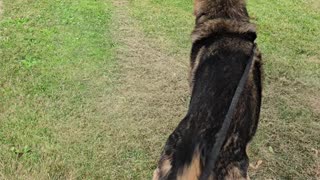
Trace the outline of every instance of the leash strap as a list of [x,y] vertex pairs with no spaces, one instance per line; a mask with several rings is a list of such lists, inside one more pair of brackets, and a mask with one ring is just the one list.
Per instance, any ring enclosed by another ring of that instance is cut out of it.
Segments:
[[244,72],[240,80],[228,110],[221,128],[219,132],[216,137],[216,141],[210,153],[209,159],[208,162],[209,162],[207,166],[200,177],[200,180],[208,180],[209,177],[214,167],[219,156],[219,153],[222,147],[227,135],[231,122],[232,118],[234,114],[241,95],[244,89],[249,76],[250,71],[252,66],[256,48],[256,44],[254,44],[252,50],[252,54],[247,64]]

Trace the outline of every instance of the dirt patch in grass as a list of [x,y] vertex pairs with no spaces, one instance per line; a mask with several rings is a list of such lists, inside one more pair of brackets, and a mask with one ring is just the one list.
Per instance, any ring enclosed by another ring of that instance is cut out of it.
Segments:
[[314,153],[314,155],[317,160],[315,167],[315,177],[318,179],[320,179],[320,150],[318,149],[312,149],[312,150]]
[[2,0],[0,0],[0,19],[3,13],[3,4]]
[[305,59],[308,61],[308,62],[320,64],[320,60],[319,57],[315,56],[311,56],[311,57]]
[[310,0],[310,6],[314,9],[318,11],[319,11],[320,7],[320,1],[318,0]]
[[309,98],[310,104],[312,108],[315,112],[320,114],[320,98],[317,96],[318,97],[314,96]]

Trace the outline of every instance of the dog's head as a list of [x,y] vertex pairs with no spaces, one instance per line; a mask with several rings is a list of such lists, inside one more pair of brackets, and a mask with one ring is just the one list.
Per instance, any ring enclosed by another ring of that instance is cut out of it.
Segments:
[[215,19],[219,18],[228,19],[233,19],[243,21],[249,21],[249,17],[246,9],[246,5],[245,0],[194,0],[194,14],[197,20],[197,21],[201,19],[201,23],[202,22],[209,19]]

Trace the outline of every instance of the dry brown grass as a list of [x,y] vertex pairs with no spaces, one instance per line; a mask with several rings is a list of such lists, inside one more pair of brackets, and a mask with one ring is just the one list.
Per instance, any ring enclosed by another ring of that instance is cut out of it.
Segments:
[[315,56],[312,56],[306,59],[308,62],[320,64],[320,60],[319,57]]
[[1,15],[3,14],[4,9],[2,0],[0,0],[0,17],[1,19]]
[[318,0],[309,0],[309,2],[307,1],[310,5],[311,7],[312,8],[317,11],[319,11],[320,7],[320,1]]
[[320,97],[318,96],[312,96],[314,97],[309,97],[310,104],[312,108],[315,112],[316,113],[320,114]]

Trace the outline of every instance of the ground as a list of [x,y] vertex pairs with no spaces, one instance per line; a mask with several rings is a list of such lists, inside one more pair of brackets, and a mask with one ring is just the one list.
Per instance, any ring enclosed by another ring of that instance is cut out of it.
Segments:
[[[192,14],[192,1],[178,0],[58,0],[46,1],[24,0],[0,0],[0,179],[150,179],[166,139],[187,111],[189,96],[187,76],[189,66],[190,36],[194,21]],[[262,112],[258,132],[250,146],[249,153],[251,162],[250,175],[252,179],[320,179],[320,97],[320,23],[319,2],[315,0],[248,0],[248,8],[252,21],[258,25],[258,44],[263,54],[264,66],[264,92]]]

